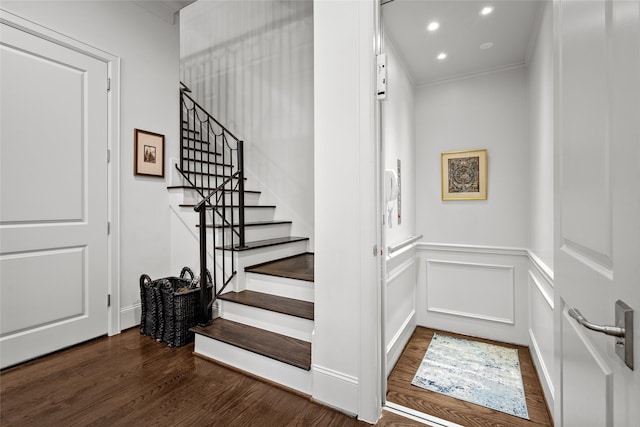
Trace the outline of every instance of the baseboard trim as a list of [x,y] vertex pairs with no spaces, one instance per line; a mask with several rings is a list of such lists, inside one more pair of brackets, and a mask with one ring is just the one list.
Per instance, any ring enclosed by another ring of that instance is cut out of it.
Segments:
[[313,364],[311,369],[313,374],[313,400],[341,411],[353,416],[358,415],[359,395],[359,385],[358,378],[320,365]]
[[141,309],[141,304],[137,303],[126,307],[123,307],[120,311],[120,323],[122,331],[140,325]]

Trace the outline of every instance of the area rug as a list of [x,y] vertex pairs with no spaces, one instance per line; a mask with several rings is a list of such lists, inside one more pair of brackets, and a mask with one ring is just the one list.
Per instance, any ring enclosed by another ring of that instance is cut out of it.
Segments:
[[426,353],[413,380],[412,385],[519,417],[529,420],[518,357],[518,350],[480,342],[434,334]]

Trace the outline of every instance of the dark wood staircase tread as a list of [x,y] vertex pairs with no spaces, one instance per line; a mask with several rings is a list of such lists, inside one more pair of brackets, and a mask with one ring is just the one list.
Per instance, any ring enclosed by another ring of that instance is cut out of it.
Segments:
[[258,308],[305,319],[314,320],[314,304],[310,302],[294,299],[263,293],[247,290],[239,292],[230,292],[220,295],[218,298],[222,300]]
[[307,342],[254,327],[220,318],[213,320],[211,325],[205,327],[197,326],[191,329],[196,333],[243,349],[308,371],[311,367],[311,344]]
[[216,249],[230,250],[238,252],[274,246],[284,244],[310,240],[308,237],[301,237],[289,236],[287,237],[283,237],[263,240],[248,242],[246,242],[244,247],[233,246],[229,245],[222,247],[216,247]]
[[[194,188],[188,185],[177,185],[175,186],[167,186],[167,189],[187,189],[194,190],[201,189],[200,187]],[[262,193],[259,191],[249,190],[245,190],[245,193],[260,194]],[[204,187],[204,190],[210,191],[215,189],[215,187]],[[235,190],[225,190],[227,193],[231,191],[234,192],[238,192],[238,190],[233,189]],[[188,204],[184,206],[188,207]],[[191,205],[191,207],[192,207],[196,205]]]
[[[274,205],[245,205],[245,208],[262,208],[273,209],[277,207]],[[195,204],[179,204],[179,207],[191,208],[195,207]],[[236,205],[227,205],[224,207],[229,208],[237,208],[240,206]],[[222,208],[222,206],[217,206],[218,208]]]
[[304,253],[288,257],[251,266],[245,267],[245,272],[249,273],[253,273],[293,279],[314,282],[314,253]]
[[[237,178],[232,178],[232,176],[228,175],[213,173],[202,172],[189,170],[182,171],[182,173],[203,176],[207,176],[219,178],[223,178],[226,179],[231,178],[235,180],[237,180]],[[245,176],[244,180],[246,181],[247,179]],[[219,183],[222,184],[222,182]],[[220,180],[223,181],[222,179]]]
[[[292,221],[288,221],[284,220],[283,221],[277,220],[272,221],[263,221],[249,222],[245,222],[245,227],[256,227],[274,225],[292,224]],[[210,228],[228,228],[231,226],[227,224],[209,224],[205,227]],[[233,227],[239,227],[239,224],[234,224]]]

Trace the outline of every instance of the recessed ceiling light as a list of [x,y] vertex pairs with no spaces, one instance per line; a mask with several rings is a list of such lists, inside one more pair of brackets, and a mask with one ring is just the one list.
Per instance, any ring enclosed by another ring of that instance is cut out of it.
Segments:
[[483,16],[484,16],[488,15],[492,13],[494,9],[493,6],[486,6],[481,10],[480,14]]
[[438,54],[437,59],[439,60],[443,60],[447,58],[447,54],[444,52],[442,52]]
[[437,21],[432,21],[432,22],[428,24],[427,29],[430,31],[434,31],[438,29],[440,25]]
[[487,42],[480,45],[480,49],[486,50],[487,49],[492,48],[494,44],[491,42]]

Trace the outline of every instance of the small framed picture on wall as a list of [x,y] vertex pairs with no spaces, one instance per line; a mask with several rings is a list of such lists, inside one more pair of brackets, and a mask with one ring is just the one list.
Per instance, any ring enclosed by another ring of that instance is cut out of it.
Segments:
[[472,150],[449,152],[445,152],[441,154],[442,181],[442,200],[487,200],[487,149]]
[[138,129],[134,129],[134,174],[159,177],[164,177],[164,135]]

